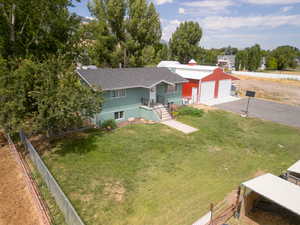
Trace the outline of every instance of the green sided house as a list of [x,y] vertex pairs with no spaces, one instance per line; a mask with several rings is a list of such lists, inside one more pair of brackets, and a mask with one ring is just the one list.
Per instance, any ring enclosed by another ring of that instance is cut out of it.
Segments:
[[96,86],[101,88],[103,92],[104,102],[102,106],[102,111],[93,118],[93,123],[100,125],[104,120],[114,119],[118,122],[124,121],[130,118],[143,118],[147,120],[158,121],[171,119],[169,112],[173,105],[180,105],[183,103],[182,96],[182,84],[188,81],[165,68],[121,68],[119,69],[97,69],[77,70],[77,72],[83,81],[87,83],[91,88]]

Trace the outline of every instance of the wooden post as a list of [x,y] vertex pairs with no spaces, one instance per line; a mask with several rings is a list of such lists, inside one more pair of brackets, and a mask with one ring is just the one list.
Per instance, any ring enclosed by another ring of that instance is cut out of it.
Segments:
[[213,225],[213,208],[214,206],[212,202],[210,205],[211,218],[210,221],[210,225]]

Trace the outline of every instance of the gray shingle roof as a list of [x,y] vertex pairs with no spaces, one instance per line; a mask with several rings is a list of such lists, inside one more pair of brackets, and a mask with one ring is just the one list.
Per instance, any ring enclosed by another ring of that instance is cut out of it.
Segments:
[[83,70],[76,70],[85,82],[92,86],[100,86],[104,90],[110,90],[126,88],[132,88],[139,87],[150,88],[155,85],[161,82],[166,82],[172,84],[187,82],[184,78],[170,71],[166,68],[151,68],[131,68],[109,69]]

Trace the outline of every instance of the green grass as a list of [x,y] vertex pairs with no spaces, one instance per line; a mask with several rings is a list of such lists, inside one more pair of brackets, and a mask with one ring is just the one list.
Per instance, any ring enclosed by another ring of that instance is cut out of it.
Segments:
[[254,119],[246,119],[233,114],[219,111],[206,113],[201,117],[182,116],[177,119],[198,128],[198,132],[186,135],[160,124],[148,125],[131,125],[116,130],[110,133],[95,131],[57,141],[53,145],[52,153],[44,154],[44,159],[86,224],[121,225],[189,225],[208,211],[210,202],[217,202],[221,200],[242,182],[254,176],[257,171],[271,172],[275,174],[279,174],[300,158],[300,130],[269,122],[265,122]]

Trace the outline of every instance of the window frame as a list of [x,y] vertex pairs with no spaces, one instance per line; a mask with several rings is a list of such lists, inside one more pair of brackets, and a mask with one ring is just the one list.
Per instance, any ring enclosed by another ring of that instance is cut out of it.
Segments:
[[126,97],[127,93],[126,94],[126,89],[118,89],[116,90],[112,90],[111,93],[111,98],[115,99],[118,98],[122,98]]
[[[165,89],[165,93],[170,94],[177,93],[178,91],[178,84],[175,84],[175,86],[167,84],[166,88]],[[170,87],[174,87],[175,88],[171,91],[170,92],[168,88]]]
[[[125,119],[125,111],[118,111],[114,112],[114,118],[116,121]],[[116,117],[117,114],[117,119]],[[121,116],[122,114],[122,118]]]

